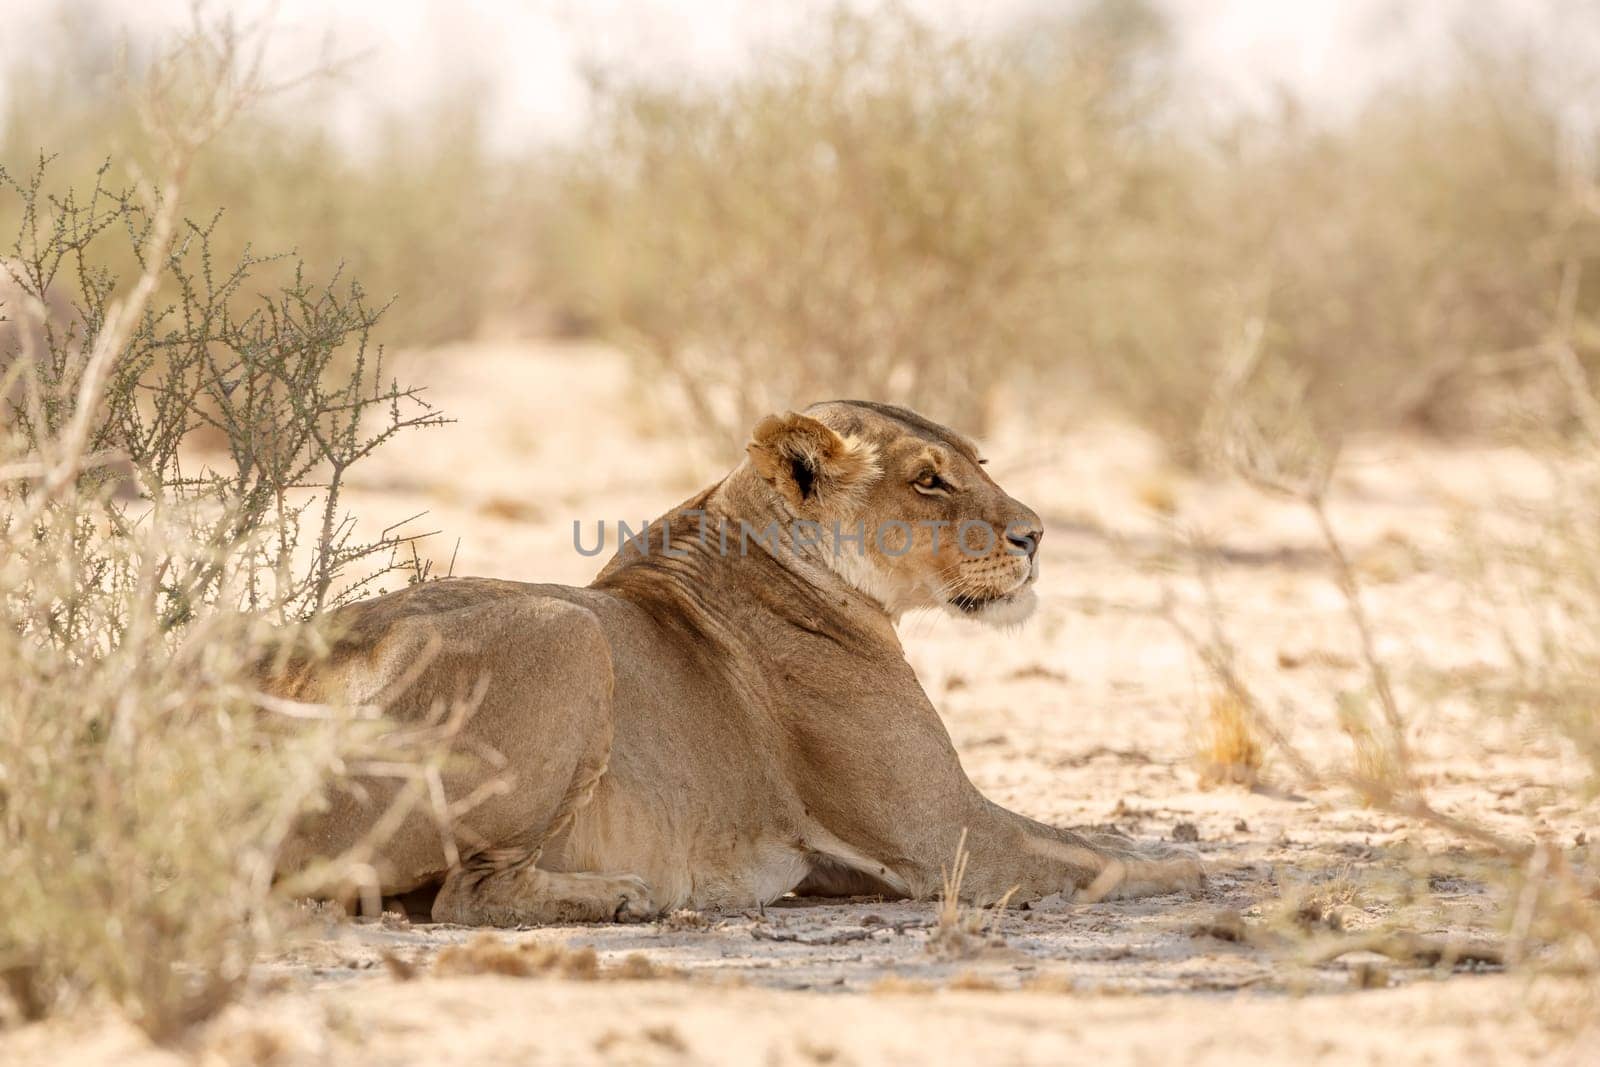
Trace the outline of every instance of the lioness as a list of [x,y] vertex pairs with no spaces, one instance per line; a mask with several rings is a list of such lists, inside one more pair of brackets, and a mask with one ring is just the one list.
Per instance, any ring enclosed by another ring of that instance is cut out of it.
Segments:
[[[970,860],[961,896],[978,902],[1023,901],[1062,891],[1125,896],[1196,889],[1205,879],[1193,855],[1049,827],[991,802],[968,780],[940,718],[907,662],[893,624],[910,609],[941,607],[978,622],[1017,625],[1033,610],[1041,520],[989,478],[971,441],[908,410],[867,402],[832,402],[760,421],[739,467],[620,547],[588,588],[464,578],[428,582],[339,610],[333,620],[340,635],[330,657],[279,674],[269,686],[299,700],[384,700],[402,721],[476,690],[482,697],[458,744],[469,751],[500,753],[509,788],[473,809],[454,829],[460,861],[451,867],[436,823],[417,812],[386,839],[378,874],[386,895],[435,884],[434,920],[489,925],[640,919],[683,907],[747,907],[799,892],[935,895],[963,832]],[[359,797],[343,792],[292,841],[283,860],[290,869],[348,848],[370,832],[398,786],[377,779]],[[466,766],[445,776],[451,798],[468,795],[493,772]]]

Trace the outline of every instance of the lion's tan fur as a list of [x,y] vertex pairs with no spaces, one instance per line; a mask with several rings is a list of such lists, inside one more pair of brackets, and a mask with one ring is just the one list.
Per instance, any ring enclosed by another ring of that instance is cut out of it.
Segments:
[[[393,716],[414,719],[483,685],[480,706],[461,737],[462,760],[445,777],[450,797],[465,796],[499,773],[507,787],[451,827],[460,861],[451,867],[438,827],[416,813],[383,845],[379,876],[387,893],[440,883],[434,917],[483,924],[642,917],[685,907],[749,906],[792,891],[933,896],[964,829],[970,861],[962,892],[966,899],[1024,901],[1060,891],[1126,895],[1195,888],[1204,876],[1191,854],[1053,829],[983,798],[967,777],[941,721],[907,663],[893,625],[905,610],[942,606],[981,620],[1018,622],[1031,605],[1040,522],[987,476],[970,442],[909,412],[864,403],[838,402],[761,421],[740,467],[651,526],[648,551],[622,546],[587,589],[466,578],[427,583],[344,609],[332,621],[340,636],[330,657],[278,675],[270,685],[305,698],[386,698]],[[360,796],[339,794],[295,839],[284,860],[291,867],[347,847],[369,832],[395,788],[377,779]],[[997,536],[994,551],[973,556],[934,540],[928,522],[983,523]],[[718,543],[718,524],[791,530],[798,519],[828,531],[819,542],[785,532],[779,545]],[[869,532],[865,545],[838,547],[832,526],[861,522]],[[878,545],[870,533],[889,520],[905,521],[910,537]]]

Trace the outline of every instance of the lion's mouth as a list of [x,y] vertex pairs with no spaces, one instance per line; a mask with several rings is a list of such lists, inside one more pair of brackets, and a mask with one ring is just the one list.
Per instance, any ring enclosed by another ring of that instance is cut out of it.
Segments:
[[964,592],[947,597],[947,604],[963,615],[974,616],[982,614],[987,609],[1000,605],[1012,605],[1028,594],[1037,577],[1037,570],[1035,566],[1014,588],[1001,592]]
[[987,595],[961,594],[950,599],[950,603],[965,614],[977,614],[990,605],[1009,598],[1012,594]]

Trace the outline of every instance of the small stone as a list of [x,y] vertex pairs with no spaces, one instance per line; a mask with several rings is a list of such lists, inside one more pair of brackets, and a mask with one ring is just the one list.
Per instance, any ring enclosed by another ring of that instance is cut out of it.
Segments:
[[1193,822],[1184,821],[1175,825],[1172,832],[1172,839],[1177,842],[1184,843],[1194,843],[1200,840],[1199,830]]

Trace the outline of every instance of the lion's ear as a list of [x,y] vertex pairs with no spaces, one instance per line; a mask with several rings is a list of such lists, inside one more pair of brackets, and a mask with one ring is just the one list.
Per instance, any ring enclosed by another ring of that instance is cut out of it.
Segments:
[[871,446],[842,436],[819,421],[794,412],[764,417],[754,428],[747,452],[756,471],[798,510],[840,502],[865,485],[876,468]]

